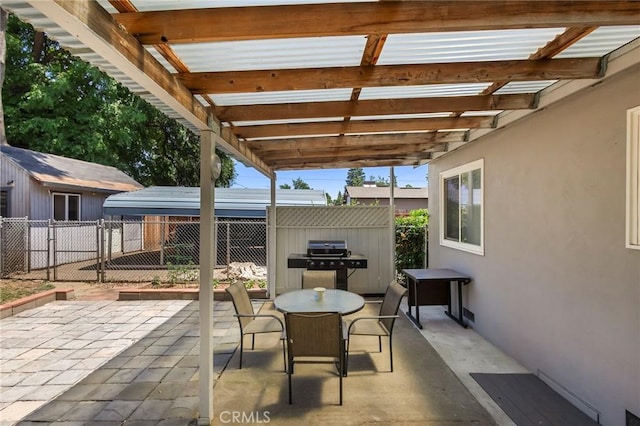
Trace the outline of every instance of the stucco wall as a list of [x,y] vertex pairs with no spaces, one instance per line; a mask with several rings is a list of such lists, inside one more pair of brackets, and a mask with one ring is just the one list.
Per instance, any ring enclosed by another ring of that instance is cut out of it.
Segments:
[[[471,275],[475,279],[465,290],[465,306],[476,314],[473,328],[536,373],[541,372],[597,409],[603,425],[624,425],[625,409],[640,416],[640,251],[625,249],[625,164],[626,110],[640,104],[640,68],[636,66],[594,87],[589,88],[431,163],[429,167],[430,195],[430,267],[449,267]],[[485,158],[485,256],[480,256],[440,246],[438,238],[440,225],[438,176],[440,172],[481,158]]]

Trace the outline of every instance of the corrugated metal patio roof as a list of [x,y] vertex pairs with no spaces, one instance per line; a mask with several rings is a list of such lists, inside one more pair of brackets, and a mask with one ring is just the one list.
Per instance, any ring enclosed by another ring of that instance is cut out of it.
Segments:
[[0,4],[40,29],[85,60],[95,64],[172,117],[196,132],[211,127],[220,134],[220,147],[245,164],[253,166],[270,177],[277,170],[405,165],[421,164],[454,150],[554,101],[640,62],[640,3],[632,1],[572,1],[454,2],[446,1],[402,2],[294,0],[205,0],[169,1],[147,0],[43,2],[0,0]]

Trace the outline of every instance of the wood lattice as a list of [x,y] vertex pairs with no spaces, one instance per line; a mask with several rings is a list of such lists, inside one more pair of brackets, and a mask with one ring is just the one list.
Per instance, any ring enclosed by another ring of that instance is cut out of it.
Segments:
[[388,227],[390,218],[389,212],[389,208],[384,206],[311,206],[307,207],[278,207],[276,217],[277,227],[333,228]]

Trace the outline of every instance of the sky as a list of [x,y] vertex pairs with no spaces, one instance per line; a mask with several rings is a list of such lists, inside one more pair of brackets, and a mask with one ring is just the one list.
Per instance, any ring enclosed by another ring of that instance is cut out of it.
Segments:
[[[313,189],[324,190],[335,200],[338,191],[344,191],[348,169],[323,169],[317,170],[283,171],[276,172],[277,179],[276,187],[286,183],[292,186],[292,180],[300,178]],[[408,166],[394,167],[394,173],[399,187],[410,185],[414,187],[427,187],[427,164],[418,167]],[[262,174],[252,168],[247,168],[243,164],[235,162],[237,177],[232,187],[247,188],[270,188],[270,180]],[[389,167],[372,167],[363,169],[367,180],[372,176],[376,178],[380,176],[388,180],[390,171]]]

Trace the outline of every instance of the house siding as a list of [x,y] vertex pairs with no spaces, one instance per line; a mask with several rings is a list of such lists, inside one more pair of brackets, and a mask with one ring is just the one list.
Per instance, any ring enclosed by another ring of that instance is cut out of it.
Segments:
[[[29,176],[27,172],[0,153],[0,187],[8,192],[10,217],[27,217],[31,220],[49,220],[52,216],[52,204],[50,192],[73,193],[81,195],[81,220],[97,220],[103,218],[102,208],[105,198],[110,194],[88,192],[80,190],[63,189],[52,187],[45,187]],[[12,185],[8,185],[9,181],[13,181]]]
[[[22,169],[10,160],[0,153],[0,187],[8,192],[9,217],[25,217],[29,216],[29,204],[30,196],[29,189],[31,182],[29,175]],[[10,181],[14,181],[11,186],[7,185]]]
[[103,218],[102,207],[105,199],[108,194],[96,193],[65,188],[45,187],[35,183],[31,187],[31,210],[30,219],[37,220],[46,220],[52,218],[52,202],[51,193],[56,192],[60,193],[81,194],[81,220],[85,221],[96,220]]
[[[475,314],[474,329],[537,374],[543,374],[597,410],[603,425],[625,425],[625,409],[640,416],[640,251],[625,249],[625,164],[626,110],[640,105],[640,67],[635,67],[549,107],[429,164],[430,182],[439,182],[438,173],[484,157],[485,256],[480,256],[440,246],[438,237],[441,224],[439,213],[430,216],[429,267],[448,267],[473,276],[473,282],[465,288],[465,306]],[[439,212],[439,185],[430,185],[431,212]]]
[[[407,211],[419,209],[428,209],[428,199],[394,199],[395,211]],[[357,203],[363,205],[370,205],[389,206],[389,199],[354,198]]]

